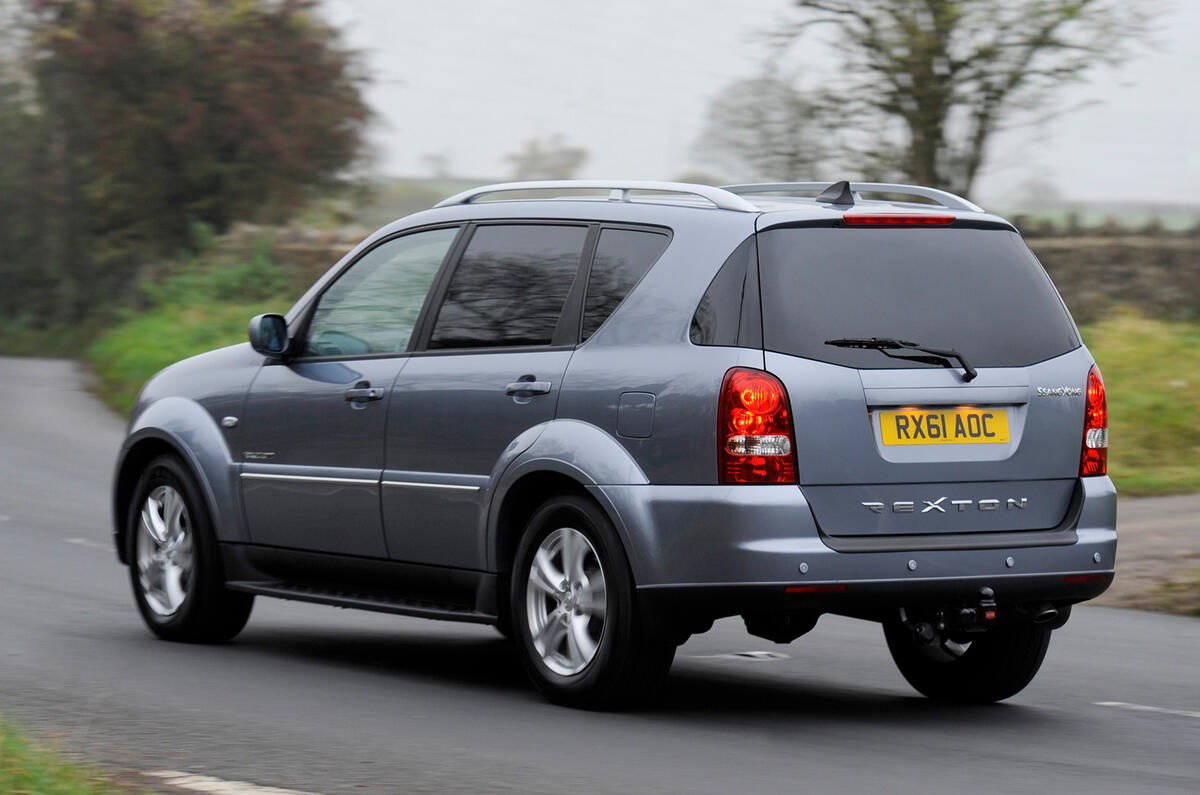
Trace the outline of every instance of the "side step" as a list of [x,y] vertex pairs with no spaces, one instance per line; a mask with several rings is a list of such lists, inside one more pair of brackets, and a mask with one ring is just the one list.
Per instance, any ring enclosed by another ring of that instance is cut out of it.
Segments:
[[392,597],[358,594],[279,582],[228,581],[226,587],[233,590],[271,597],[322,604],[351,609],[357,609],[442,620],[486,624],[495,624],[498,617],[475,611],[465,607]]

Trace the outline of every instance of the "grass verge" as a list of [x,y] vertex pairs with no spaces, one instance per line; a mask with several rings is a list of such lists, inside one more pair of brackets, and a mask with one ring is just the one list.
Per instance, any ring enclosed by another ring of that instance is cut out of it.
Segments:
[[127,311],[86,349],[85,358],[95,371],[100,396],[119,413],[128,414],[143,383],[162,368],[192,355],[246,340],[248,320],[254,315],[270,311],[282,312],[291,306],[299,289],[296,271],[276,265],[269,256],[273,240],[268,235],[251,242],[249,250],[228,250],[209,245],[198,254],[164,266],[165,275],[144,281],[139,290],[146,308],[141,311]]
[[1200,368],[1200,321],[1168,321],[1144,318],[1129,310],[1111,313],[1104,322],[1082,327],[1081,332],[1104,375],[1109,414],[1109,472],[1123,496],[1200,492]]
[[1157,607],[1164,611],[1200,617],[1200,569],[1195,569],[1170,578],[1155,591]]
[[93,769],[63,761],[57,754],[33,744],[11,724],[0,718],[0,792],[15,795],[114,795],[125,791],[116,788],[106,776]]
[[172,363],[202,352],[246,340],[248,319],[259,313],[285,310],[291,303],[284,299],[268,301],[207,306],[165,306],[128,317],[98,339],[87,351],[86,358],[97,377],[97,391],[108,404],[124,416],[128,414],[143,383],[155,373]]

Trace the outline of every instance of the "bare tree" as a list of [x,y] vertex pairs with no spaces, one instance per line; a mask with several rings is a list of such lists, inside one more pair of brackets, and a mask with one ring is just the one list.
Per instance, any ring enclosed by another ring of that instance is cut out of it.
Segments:
[[819,114],[820,98],[806,96],[789,81],[770,72],[757,77],[735,81],[723,89],[711,103],[702,135],[694,147],[697,154],[707,159],[712,159],[740,180],[800,180],[813,178],[825,155],[823,139],[813,128]]
[[1129,52],[1130,46],[1144,39],[1153,3],[1118,0],[801,0],[795,0],[801,16],[781,33],[794,47],[804,45],[812,28],[831,25],[844,62],[839,65],[841,103],[829,123],[858,132],[852,156],[868,171],[891,174],[969,194],[987,156],[995,132],[1039,114],[1055,113],[1070,108],[1058,102],[1057,90],[1084,77],[1098,63],[1112,63]]

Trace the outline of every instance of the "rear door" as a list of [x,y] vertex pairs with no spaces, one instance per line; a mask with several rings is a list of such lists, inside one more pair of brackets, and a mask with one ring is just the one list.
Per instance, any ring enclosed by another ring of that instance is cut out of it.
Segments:
[[579,276],[585,250],[593,247],[596,229],[588,224],[493,223],[474,226],[461,258],[436,296],[436,312],[421,348],[396,381],[389,410],[385,468],[382,485],[383,518],[390,557],[403,561],[482,570],[486,560],[483,527],[489,477],[507,445],[526,429],[554,418],[564,372],[578,338],[582,289]]
[[[830,535],[881,535],[1045,529],[1057,525],[1067,512],[1077,477],[1084,410],[1082,392],[1091,362],[1061,301],[1042,268],[1015,232],[998,224],[956,222],[950,225],[891,228],[840,226],[772,228],[758,234],[766,368],[784,380],[793,407],[799,480],[823,530]],[[952,368],[896,356],[922,356],[915,350],[882,351],[831,346],[830,339],[885,337],[961,352],[979,373],[968,383],[956,361]]]

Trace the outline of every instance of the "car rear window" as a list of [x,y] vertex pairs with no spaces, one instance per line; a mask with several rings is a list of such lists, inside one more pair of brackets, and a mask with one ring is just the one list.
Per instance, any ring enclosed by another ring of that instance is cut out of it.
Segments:
[[834,338],[892,337],[931,347],[958,349],[975,367],[1026,366],[1078,348],[1078,335],[1045,271],[1017,234],[1011,230],[971,228],[866,229],[839,227],[772,228],[759,234],[759,248],[764,348],[806,358],[865,369],[938,366],[889,358],[877,351],[833,347],[823,343]]

